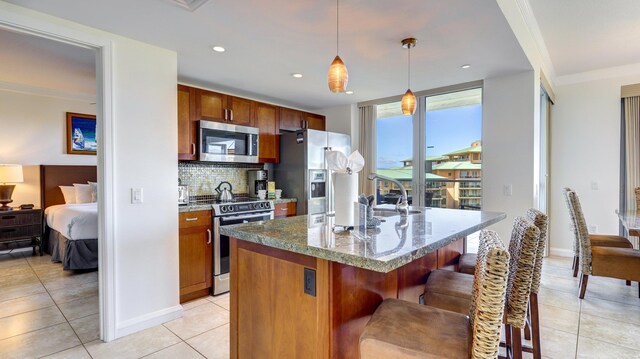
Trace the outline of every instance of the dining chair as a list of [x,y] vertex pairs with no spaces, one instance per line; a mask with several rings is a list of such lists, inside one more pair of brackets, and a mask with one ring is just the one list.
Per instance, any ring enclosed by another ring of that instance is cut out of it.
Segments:
[[[574,215],[568,196],[568,192],[574,192],[569,188],[563,188],[563,193],[570,215],[572,228],[574,236],[573,247],[574,256],[572,268],[573,270],[573,277],[577,277],[580,264],[580,248],[581,246],[577,227],[577,220]],[[604,235],[588,234],[588,230],[587,232],[588,237],[591,246],[604,247],[627,248],[633,248],[632,243],[625,237],[614,235]]]
[[396,299],[385,299],[372,316],[360,338],[360,358],[366,359],[409,358],[470,358],[474,359],[497,358],[499,350],[500,330],[505,308],[505,297],[509,272],[509,254],[500,238],[493,230],[481,231],[479,248],[482,253],[478,258],[478,270],[473,278],[472,303],[465,314],[453,312]]
[[[518,359],[522,357],[522,344],[521,331],[525,326],[532,281],[540,238],[540,231],[531,221],[518,216],[514,221],[509,247],[510,259],[510,268],[506,296],[506,311],[504,321],[507,352],[507,357]],[[469,284],[469,278],[474,278],[468,274],[438,269],[430,273],[425,286],[424,297],[425,305],[447,310],[463,313],[470,307],[472,288]],[[479,248],[475,273],[479,267],[480,259],[483,255],[482,250]]]
[[[600,276],[622,279],[629,281],[633,281],[640,282],[640,251],[632,248],[625,248],[594,246],[589,236],[586,223],[578,195],[571,190],[567,194],[572,214],[576,221],[577,235],[580,241],[580,269],[581,273],[580,282],[579,298],[583,299],[586,291],[589,275]],[[640,284],[639,286],[639,298],[640,296]]]

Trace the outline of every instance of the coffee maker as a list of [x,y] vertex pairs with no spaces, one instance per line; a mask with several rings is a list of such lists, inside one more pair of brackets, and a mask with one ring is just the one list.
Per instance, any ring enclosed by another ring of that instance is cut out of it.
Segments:
[[268,174],[268,170],[248,170],[247,173],[248,185],[247,192],[250,197],[258,198],[258,190],[267,190]]

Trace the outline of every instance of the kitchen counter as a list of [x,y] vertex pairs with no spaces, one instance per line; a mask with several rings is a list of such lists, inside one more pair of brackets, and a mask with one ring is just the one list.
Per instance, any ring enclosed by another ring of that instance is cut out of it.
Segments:
[[[346,232],[334,233],[331,229],[333,225],[333,217],[320,217],[300,216],[270,221],[248,223],[222,227],[221,234],[262,245],[378,272],[388,273],[427,254],[505,218],[505,213],[481,211],[468,211],[432,208],[425,208],[418,214],[410,215],[403,220],[400,216],[386,217],[378,230],[368,230],[369,239],[363,240]],[[327,222],[317,224],[311,223],[318,219]]]
[[359,338],[366,324],[384,298],[395,298],[419,304],[429,272],[438,269],[456,270],[459,255],[464,252],[466,236],[505,218],[505,213],[424,208],[403,220],[399,215],[388,217],[378,230],[368,230],[369,238],[362,240],[346,232],[336,233],[332,231],[332,217],[321,216],[302,216],[221,227],[221,233],[230,237],[230,324],[231,358],[277,357],[342,358],[359,358]]

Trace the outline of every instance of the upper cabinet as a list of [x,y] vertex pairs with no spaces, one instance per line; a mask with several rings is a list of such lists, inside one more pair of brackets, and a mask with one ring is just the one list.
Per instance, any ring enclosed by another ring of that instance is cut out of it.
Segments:
[[195,120],[195,115],[193,112],[195,108],[194,104],[195,100],[193,88],[181,85],[178,85],[178,160],[197,160],[197,124]]
[[255,103],[254,101],[236,97],[227,96],[227,117],[229,122],[236,125],[251,126],[253,125],[253,111]]
[[278,108],[275,106],[262,103],[256,103],[256,111],[255,124],[259,129],[259,161],[263,163],[279,163],[279,143]]
[[178,160],[197,160],[198,133],[197,121],[205,120],[259,128],[259,160],[263,163],[277,163],[279,159],[279,134],[281,130],[288,131],[295,131],[306,128],[320,130],[325,130],[325,117],[320,115],[258,102],[251,100],[182,85],[178,85]]
[[226,98],[227,96],[222,94],[200,89],[194,89],[195,95],[195,110],[196,120],[206,120],[220,122],[226,122],[227,118]]

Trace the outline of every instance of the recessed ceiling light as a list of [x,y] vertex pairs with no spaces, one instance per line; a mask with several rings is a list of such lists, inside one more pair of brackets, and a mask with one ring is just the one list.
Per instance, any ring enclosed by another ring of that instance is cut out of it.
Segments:
[[303,76],[302,74],[298,73],[292,73],[291,76],[295,78],[302,78]]
[[348,90],[350,91],[345,91],[345,94],[350,95],[354,94],[354,91]]
[[217,52],[224,52],[226,51],[224,47],[220,46],[213,46],[212,49]]
[[465,64],[460,67],[463,69],[467,69],[471,67],[471,65],[469,64]]

